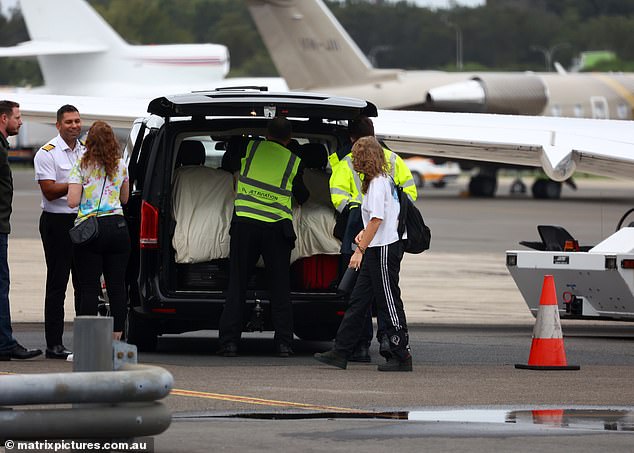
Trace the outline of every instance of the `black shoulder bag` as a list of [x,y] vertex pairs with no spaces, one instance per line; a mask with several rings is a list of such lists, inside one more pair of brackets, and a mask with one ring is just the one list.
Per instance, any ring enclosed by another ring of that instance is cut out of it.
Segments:
[[398,233],[400,239],[406,231],[407,231],[407,238],[403,239],[405,253],[419,254],[430,248],[431,236],[431,230],[425,223],[421,213],[408,196],[399,185],[394,184],[396,188],[400,205],[400,211],[398,221]]
[[72,243],[78,245],[88,244],[99,236],[98,223],[98,217],[99,209],[107,178],[106,174],[104,181],[97,209],[95,214],[89,216],[84,220],[73,226],[69,231],[70,238]]

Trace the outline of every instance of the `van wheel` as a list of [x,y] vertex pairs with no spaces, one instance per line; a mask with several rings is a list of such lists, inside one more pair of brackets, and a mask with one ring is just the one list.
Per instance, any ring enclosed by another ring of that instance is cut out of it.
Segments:
[[295,327],[295,335],[302,340],[311,341],[329,341],[334,339],[336,335],[338,329],[338,325],[334,326],[321,326],[319,329],[313,326],[307,327]]
[[128,311],[125,328],[125,336],[128,343],[136,345],[140,352],[153,352],[157,350],[158,337],[157,333],[151,322],[141,317],[134,309],[130,308]]

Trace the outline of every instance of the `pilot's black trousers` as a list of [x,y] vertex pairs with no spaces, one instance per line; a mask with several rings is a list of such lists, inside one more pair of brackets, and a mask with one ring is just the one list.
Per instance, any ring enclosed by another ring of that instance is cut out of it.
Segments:
[[374,298],[378,311],[378,316],[388,322],[385,328],[390,341],[390,348],[392,355],[402,360],[409,357],[408,332],[399,283],[400,266],[403,255],[403,246],[401,240],[388,245],[367,248],[363,257],[358,279],[350,298],[350,302],[336,336],[335,345],[335,350],[342,355],[350,357],[361,336],[366,324],[366,316]]
[[231,343],[238,344],[244,324],[244,310],[248,280],[260,256],[263,258],[270,297],[272,320],[275,331],[275,344],[291,345],[293,337],[293,317],[290,299],[290,256],[294,241],[292,226],[289,220],[288,225],[260,225],[261,222],[232,222],[230,233],[230,272],[227,296],[219,327],[220,344],[224,346]]
[[48,348],[58,345],[62,345],[64,322],[64,304],[69,275],[72,270],[72,277],[74,292],[75,313],[79,312],[80,300],[79,282],[77,271],[73,261],[72,243],[68,232],[73,225],[77,214],[51,213],[43,211],[40,218],[39,229],[43,245],[47,269],[46,280],[46,289],[44,309],[46,343]]

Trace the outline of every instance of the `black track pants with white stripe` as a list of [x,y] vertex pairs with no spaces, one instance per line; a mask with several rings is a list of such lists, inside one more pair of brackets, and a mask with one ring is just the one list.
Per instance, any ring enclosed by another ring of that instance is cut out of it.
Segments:
[[346,311],[336,337],[335,350],[346,357],[350,356],[362,333],[366,314],[374,297],[380,315],[387,321],[386,332],[389,336],[392,353],[401,359],[408,358],[409,352],[407,326],[399,284],[400,265],[403,255],[403,246],[401,240],[389,245],[377,247],[368,247],[363,258],[359,276],[354,289],[351,295],[350,304]]

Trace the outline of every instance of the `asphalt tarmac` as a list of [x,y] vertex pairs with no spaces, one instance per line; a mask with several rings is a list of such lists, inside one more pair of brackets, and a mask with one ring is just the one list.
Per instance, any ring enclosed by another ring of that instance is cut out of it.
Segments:
[[[161,366],[171,372],[175,379],[174,391],[164,401],[173,413],[171,428],[152,439],[156,452],[257,451],[463,451],[631,451],[634,402],[632,379],[634,368],[634,329],[627,323],[562,322],[569,363],[579,364],[582,370],[549,372],[518,370],[512,365],[527,362],[534,321],[504,266],[504,251],[519,247],[519,240],[537,240],[537,223],[562,224],[584,244],[596,243],[613,231],[621,215],[631,207],[630,183],[595,179],[578,180],[578,193],[565,188],[561,201],[536,201],[527,197],[506,195],[510,179],[503,180],[496,200],[467,199],[459,195],[466,181],[442,190],[424,190],[419,205],[433,233],[431,251],[405,257],[400,278],[407,312],[414,363],[413,373],[380,373],[375,370],[379,357],[373,345],[373,364],[351,364],[346,371],[325,366],[313,360],[312,354],[330,348],[329,342],[295,342],[295,356],[288,359],[272,357],[272,334],[246,334],[237,359],[216,357],[217,332],[209,331],[162,337],[157,353],[139,355],[140,362]],[[12,278],[12,305],[16,335],[26,346],[42,347],[43,338],[42,315],[43,260],[37,230],[39,194],[29,172],[15,172],[16,192],[10,250]],[[24,362],[2,362],[0,372],[35,373],[71,371],[71,363],[39,358]],[[65,339],[67,346],[72,346],[72,326],[69,322]]]

